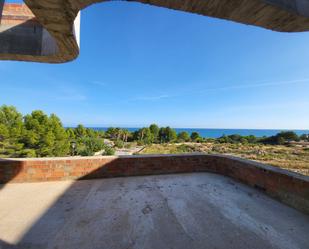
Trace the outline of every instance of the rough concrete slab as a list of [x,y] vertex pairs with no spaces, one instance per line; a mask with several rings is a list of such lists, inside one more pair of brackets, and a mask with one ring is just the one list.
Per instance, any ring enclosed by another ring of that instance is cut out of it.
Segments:
[[[240,23],[252,25],[277,31],[288,32],[300,32],[309,30],[309,5],[307,0],[213,0],[209,1],[201,0],[188,0],[184,1],[174,0],[127,0],[122,2],[137,2],[182,11],[213,17],[234,21]],[[24,52],[27,47],[21,46],[17,52],[4,53],[0,51],[0,60],[15,60],[30,61],[50,63],[60,63],[70,61],[74,59],[79,55],[80,21],[79,11],[90,5],[101,2],[110,2],[106,0],[60,1],[42,0],[24,0],[24,1],[44,30],[45,36],[40,47],[42,54],[30,54],[19,53],[20,51]],[[0,39],[7,40],[11,32],[6,32]],[[19,29],[13,28],[17,36]]]
[[0,191],[0,248],[58,248],[75,249],[118,248],[232,248],[284,248],[288,249],[299,248],[309,248],[309,217],[268,197],[256,190],[236,182],[229,178],[209,173],[184,174],[104,179],[72,182],[74,181],[17,184],[6,184]]

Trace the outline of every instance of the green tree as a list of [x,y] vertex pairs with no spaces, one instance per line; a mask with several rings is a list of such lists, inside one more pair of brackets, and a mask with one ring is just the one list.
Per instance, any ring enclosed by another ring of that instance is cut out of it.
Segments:
[[309,141],[309,134],[303,134],[300,136],[300,140],[307,141]]
[[37,156],[42,156],[40,157],[49,156],[63,156],[69,154],[69,142],[67,134],[61,123],[59,118],[53,114],[49,117],[42,111],[38,110],[31,113],[32,114],[24,116],[24,125],[25,127],[23,137],[23,142],[27,148],[35,150]]
[[166,130],[166,138],[167,142],[175,142],[177,139],[177,134],[175,130],[169,127],[166,127],[165,132]]
[[0,124],[1,128],[0,139],[3,138],[20,138],[21,134],[22,134],[23,126],[22,114],[17,111],[15,107],[4,105],[0,107]]
[[165,143],[166,141],[166,137],[167,137],[166,133],[166,129],[163,127],[161,127],[159,131],[159,142],[161,143]]
[[115,150],[111,147],[105,145],[105,146],[104,150],[103,155],[114,155],[115,154]]
[[113,140],[117,140],[121,138],[122,134],[122,130],[119,128],[110,127],[110,129],[109,127],[105,134],[107,138],[109,138]]
[[104,149],[105,147],[105,145],[103,139],[90,137],[85,136],[85,137],[79,139],[78,142],[77,150],[77,154],[83,156],[93,156],[95,152],[98,152]]
[[105,136],[105,132],[102,130],[98,130],[97,132],[97,136],[100,138],[104,138]]
[[230,143],[231,141],[231,140],[228,136],[224,135],[222,136],[216,140],[220,143]]
[[73,128],[67,128],[66,131],[67,135],[70,140],[74,140],[76,138],[75,133]]
[[154,135],[149,128],[146,128],[145,131],[144,138],[143,140],[145,144],[149,144],[154,143],[155,139]]
[[81,124],[80,124],[74,129],[75,135],[75,137],[78,138],[82,138],[86,136],[87,135],[87,131],[85,127]]
[[137,140],[141,142],[141,144],[150,144],[154,142],[154,136],[150,129],[150,128],[145,127],[140,129],[135,133],[135,138],[136,136]]
[[86,128],[86,136],[88,137],[97,138],[98,136],[98,134],[94,129],[90,128]]
[[248,139],[244,137],[241,137],[239,142],[242,144],[248,144]]
[[274,136],[268,137],[266,137],[260,140],[261,143],[269,144],[282,145],[286,143],[286,142],[293,141],[299,141],[299,137],[298,136],[295,132],[291,131],[283,131],[285,132],[281,132]]
[[68,155],[68,154],[70,150],[70,142],[68,138],[69,138],[60,120],[55,114],[51,114],[49,118],[49,123],[52,135],[54,139],[52,151],[52,155],[55,156],[63,156]]
[[119,148],[123,148],[124,146],[124,142],[121,140],[116,140],[114,143],[115,147]]
[[299,139],[298,135],[295,132],[291,131],[284,131],[280,132],[278,135],[277,133],[277,137],[281,137],[282,138],[286,141],[298,141]]
[[126,129],[123,129],[122,132],[122,138],[123,142],[128,142],[128,139],[131,135],[130,131]]
[[258,141],[257,137],[254,136],[254,135],[250,135],[245,137],[247,139],[248,143],[256,143]]
[[193,142],[197,142],[201,140],[201,138],[198,132],[192,132],[190,137]]
[[242,139],[242,136],[237,134],[233,134],[229,136],[227,137],[229,137],[231,142],[234,143],[240,143]]
[[281,145],[282,145],[286,143],[286,141],[283,137],[279,136],[277,136],[276,139],[276,144]]
[[177,137],[177,140],[180,142],[186,142],[190,141],[190,136],[188,132],[182,131],[184,132],[180,132]]
[[25,130],[23,138],[23,141],[28,149],[33,149],[36,151],[37,156],[52,156],[52,149],[54,138],[49,125],[48,120],[48,116],[41,111],[37,110],[32,112],[31,114],[25,116],[24,118]]
[[154,124],[151,124],[149,127],[150,130],[153,135],[154,141],[155,142],[157,143],[159,139],[159,135],[160,127],[159,129],[158,125]]
[[23,123],[22,114],[17,111],[15,107],[4,105],[0,107],[0,155],[12,157],[22,156],[23,150],[24,145],[20,142],[23,132]]

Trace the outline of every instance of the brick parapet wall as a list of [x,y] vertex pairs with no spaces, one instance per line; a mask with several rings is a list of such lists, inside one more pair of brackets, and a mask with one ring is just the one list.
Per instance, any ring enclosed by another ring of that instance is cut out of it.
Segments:
[[5,3],[3,6],[2,15],[5,16],[22,16],[30,18],[33,18],[34,16],[34,15],[30,9],[24,4],[23,4]]
[[34,15],[30,9],[24,4],[20,4],[8,3],[3,5],[2,13],[0,13],[0,23],[3,25],[16,25],[21,24],[27,22],[28,26],[29,24],[33,25],[36,24],[37,26],[41,26],[36,19]]
[[192,155],[163,155],[141,156],[103,157],[58,158],[26,159],[0,159],[0,183],[20,183],[80,179],[88,179],[131,176],[196,172],[211,172],[227,176],[253,187],[257,188],[271,196],[297,209],[309,214],[309,177],[301,175],[274,167],[251,161],[228,156],[197,154]]

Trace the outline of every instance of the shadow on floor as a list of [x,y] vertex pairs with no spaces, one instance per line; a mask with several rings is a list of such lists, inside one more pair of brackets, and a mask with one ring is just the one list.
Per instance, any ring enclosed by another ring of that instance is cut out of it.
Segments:
[[[288,246],[295,245],[290,241],[289,234],[293,234],[293,239],[302,245],[298,248],[305,248],[309,245],[309,241],[304,241],[304,235],[309,224],[308,217],[261,194],[259,198],[254,190],[246,186],[244,192],[238,184],[226,177],[221,177],[226,181],[223,189],[228,192],[221,196],[219,183],[211,183],[211,179],[195,177],[196,181],[187,183],[182,177],[170,177],[177,180],[165,184],[159,179],[168,179],[169,176],[154,177],[149,178],[137,177],[130,181],[126,178],[91,180],[53,183],[41,183],[25,184],[23,188],[30,188],[34,185],[33,195],[49,194],[56,188],[61,188],[60,195],[53,195],[54,199],[44,211],[18,240],[16,246],[0,240],[0,249],[59,249],[63,248],[100,249],[106,244],[116,246],[107,248],[146,248],[136,242],[144,244],[151,248],[173,247],[177,244],[177,248],[205,248],[214,248],[214,243],[232,243],[236,246],[242,244],[249,248],[280,248],[273,245],[271,241],[267,241],[268,237],[279,241],[282,235],[286,237],[283,241]],[[125,172],[131,167],[122,163],[121,158],[114,160],[80,179],[96,178],[119,171],[119,167]],[[273,210],[277,210],[276,222],[278,227],[283,226],[284,234],[277,234],[273,227],[263,225],[272,219]],[[261,229],[257,224],[247,213],[247,208],[257,213],[258,221],[262,224]],[[183,227],[181,222],[189,222],[200,225],[204,229],[196,230],[200,226],[196,225],[191,227],[190,233]],[[191,184],[196,185],[197,191],[186,193],[187,186]],[[200,237],[194,238],[194,234],[200,234],[208,244],[198,244]],[[224,207],[225,213],[235,219],[228,218],[218,211],[218,207]],[[214,198],[215,203],[202,200],[208,194]],[[24,221],[19,219],[11,221],[16,226]],[[136,234],[136,228],[141,236],[137,239],[132,239]],[[182,210],[179,217],[175,215],[175,210]],[[271,213],[268,209],[267,203],[272,204]],[[238,225],[238,218],[240,224],[244,223],[245,229]],[[132,213],[138,213],[132,221]],[[256,195],[256,199],[251,203],[252,196]],[[181,198],[187,198],[187,202],[183,202]],[[281,224],[289,224],[290,229]],[[18,162],[15,169],[18,174]],[[147,237],[152,241],[143,241]],[[247,231],[247,226],[254,231]],[[31,189],[27,189],[27,193],[31,193]],[[228,199],[235,198],[233,202]],[[135,229],[134,236],[131,232]],[[21,213],[24,211],[21,205]],[[142,202],[143,206],[138,206]],[[302,220],[300,225],[298,220]],[[242,238],[238,238],[241,234]]]

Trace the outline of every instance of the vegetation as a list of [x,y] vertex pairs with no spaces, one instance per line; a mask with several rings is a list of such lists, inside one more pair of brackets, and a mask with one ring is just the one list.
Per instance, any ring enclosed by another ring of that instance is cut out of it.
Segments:
[[247,143],[243,144],[241,143],[237,144],[233,143],[220,143],[212,141],[211,142],[199,143],[191,143],[193,142],[178,144],[177,143],[171,144],[156,144],[148,145],[140,154],[169,154],[188,153],[197,152],[211,154],[222,154],[231,155],[264,163],[297,172],[302,174],[309,175],[309,148],[301,146],[269,145],[258,143]]
[[0,108],[0,157],[39,157],[76,155],[87,156],[94,155],[95,152],[102,151],[102,154],[113,154],[113,150],[104,144],[104,132],[86,128],[80,124],[75,128],[64,128],[60,120],[55,114],[47,115],[42,111],[38,110],[34,111],[30,114],[24,116],[17,111],[15,107],[2,105]]
[[177,140],[180,142],[189,142],[191,138],[190,137],[190,136],[188,132],[180,132],[177,137]]
[[4,105],[0,107],[0,157],[37,157],[78,155],[83,156],[102,155],[113,155],[116,149],[129,148],[139,146],[146,146],[142,153],[187,153],[196,152],[230,154],[275,165],[286,168],[309,171],[309,134],[305,134],[298,136],[294,131],[287,131],[281,132],[274,136],[268,137],[243,136],[236,134],[228,136],[224,135],[218,139],[201,137],[199,133],[193,132],[190,134],[184,131],[177,134],[175,130],[170,127],[160,127],[156,124],[152,124],[148,127],[144,127],[134,132],[124,129],[111,127],[106,132],[84,127],[83,125],[79,125],[75,128],[64,128],[60,120],[55,114],[47,115],[42,111],[38,110],[24,116],[17,111],[15,107]]

